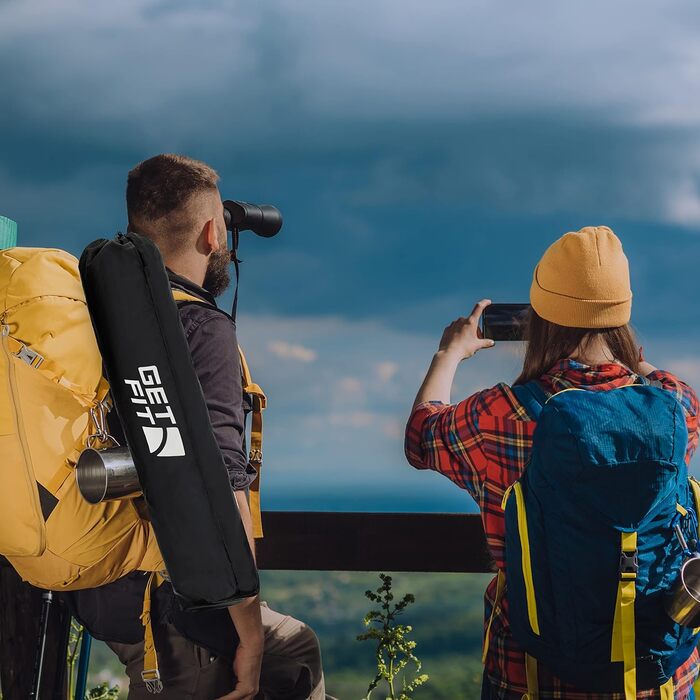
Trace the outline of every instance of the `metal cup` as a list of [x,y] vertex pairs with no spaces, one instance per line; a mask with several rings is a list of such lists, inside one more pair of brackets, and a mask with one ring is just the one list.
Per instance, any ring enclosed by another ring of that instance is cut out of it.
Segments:
[[99,450],[88,448],[81,453],[76,466],[76,479],[79,491],[85,500],[92,504],[97,504],[103,501],[134,498],[141,495],[141,488],[131,454],[126,446],[121,446]]
[[694,628],[700,626],[700,556],[696,555],[685,560],[682,565],[678,579],[674,587],[664,600],[664,606],[667,613],[675,622],[686,627]]

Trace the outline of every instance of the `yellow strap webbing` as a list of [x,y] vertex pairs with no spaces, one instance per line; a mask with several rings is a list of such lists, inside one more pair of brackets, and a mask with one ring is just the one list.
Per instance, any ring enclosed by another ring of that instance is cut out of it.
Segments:
[[520,482],[515,482],[513,488],[516,498],[518,526],[521,548],[521,561],[526,592],[528,615],[531,628],[536,635],[540,635],[537,608],[532,570],[530,551],[529,537],[526,512],[523,492]]
[[[700,483],[695,478],[691,476],[688,481],[693,498],[693,500],[695,507],[696,516],[698,520],[698,538],[700,541]],[[694,687],[696,695],[700,695],[700,677]],[[696,627],[693,631],[695,635],[700,632],[700,627]]]
[[157,653],[155,645],[151,615],[152,597],[155,590],[164,580],[158,572],[151,572],[144,592],[143,610],[140,618],[144,628],[144,667],[141,675],[148,691],[152,693],[160,693],[164,689],[160,676]]
[[622,662],[623,659],[622,633],[621,612],[621,588],[618,584],[612,633],[611,656],[611,662]]
[[[636,573],[628,572],[620,574],[618,589],[616,618],[619,618],[619,634],[621,641],[621,645],[624,674],[624,686],[625,700],[636,700],[636,656],[635,623]],[[621,552],[634,553],[637,549],[637,532],[626,533],[621,534]]]
[[[50,381],[63,387],[71,392],[79,403],[86,408],[92,409],[101,402],[105,401],[109,392],[109,384],[105,378],[101,377],[97,387],[92,390],[69,381],[65,377],[65,371],[49,359],[34,351],[28,346],[12,336],[6,336],[7,348],[12,354],[26,362],[33,369],[41,374]],[[74,464],[70,466],[67,462],[60,465],[44,486],[51,494],[56,495],[63,484],[74,472]],[[79,443],[82,445],[82,438]]]
[[527,696],[528,700],[538,700],[539,696],[538,675],[537,660],[528,654],[525,654],[526,673],[528,690]]
[[250,442],[249,462],[257,470],[257,475],[250,487],[250,506],[254,536],[257,540],[263,537],[263,531],[261,513],[260,490],[263,450],[263,420],[262,411],[266,408],[267,398],[260,386],[253,382],[247,361],[241,348],[239,346],[239,353],[243,384],[243,391],[249,394],[252,400],[252,408]]
[[491,626],[496,614],[497,609],[500,605],[505,587],[505,575],[502,569],[499,568],[496,579],[496,588],[493,606],[485,634],[482,652],[482,663],[486,662],[490,641]]
[[78,385],[66,379],[64,370],[49,359],[34,351],[19,340],[11,336],[7,336],[7,345],[11,353],[22,359],[27,358],[25,362],[52,382],[58,384],[73,393],[77,401],[86,407],[92,407],[105,396],[109,388],[103,377],[96,390]]
[[[242,378],[242,390],[252,396],[252,410],[249,461],[257,472],[256,478],[250,487],[249,499],[254,538],[259,539],[263,537],[260,497],[260,485],[262,465],[263,427],[262,411],[266,408],[267,400],[266,395],[259,385],[253,382],[247,361],[242,349],[238,346]],[[175,301],[193,301],[203,303],[208,303],[200,298],[178,289],[172,289],[172,295]]]
[[700,483],[693,477],[689,477],[689,483],[695,505],[696,515],[698,519],[698,537],[700,540]]
[[674,700],[674,687],[673,676],[667,682],[660,687],[660,700]]

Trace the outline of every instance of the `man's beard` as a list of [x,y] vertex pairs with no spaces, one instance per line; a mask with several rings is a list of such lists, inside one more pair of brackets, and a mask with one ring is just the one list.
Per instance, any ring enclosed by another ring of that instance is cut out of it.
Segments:
[[230,255],[230,251],[226,249],[221,249],[211,254],[208,263],[203,284],[202,286],[215,297],[218,297],[228,289],[231,280],[230,276],[229,265],[231,260]]

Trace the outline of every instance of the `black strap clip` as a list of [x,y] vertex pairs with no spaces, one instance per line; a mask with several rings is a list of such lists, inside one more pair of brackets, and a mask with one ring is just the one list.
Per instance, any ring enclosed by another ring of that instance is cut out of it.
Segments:
[[637,574],[639,569],[638,551],[636,549],[632,551],[622,551],[620,558],[620,575],[629,574]]

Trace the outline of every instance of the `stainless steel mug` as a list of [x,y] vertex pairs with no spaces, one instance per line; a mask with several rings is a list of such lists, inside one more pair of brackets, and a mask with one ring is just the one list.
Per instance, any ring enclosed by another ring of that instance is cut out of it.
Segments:
[[693,556],[683,562],[678,579],[673,589],[666,597],[664,603],[666,611],[673,621],[681,625],[692,628],[700,626],[700,556]]
[[120,446],[99,450],[88,448],[81,453],[76,466],[76,479],[79,491],[85,500],[92,504],[97,504],[103,501],[134,498],[141,495],[141,488],[131,454],[126,446]]

